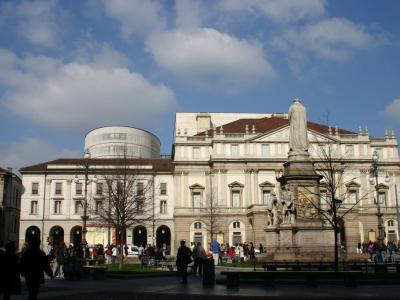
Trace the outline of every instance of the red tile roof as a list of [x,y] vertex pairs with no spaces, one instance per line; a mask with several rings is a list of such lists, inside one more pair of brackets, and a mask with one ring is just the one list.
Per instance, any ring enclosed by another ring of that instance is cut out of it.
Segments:
[[[48,165],[84,165],[85,160],[82,158],[75,159],[73,158],[71,159],[59,159],[38,164],[22,168],[20,170],[21,173],[28,172],[37,172],[44,171],[48,170]],[[127,163],[130,165],[140,166],[151,165],[153,171],[172,171],[172,159],[127,159]],[[103,166],[115,166],[124,164],[124,160],[119,158],[97,158],[93,159],[90,159],[90,165]],[[49,170],[57,171],[53,169]]]
[[[255,133],[266,133],[277,129],[289,125],[289,120],[285,118],[273,117],[270,118],[267,117],[259,119],[240,119],[223,125],[223,133],[246,133],[246,125],[248,125],[248,130],[251,134],[252,130],[254,124],[255,127]],[[328,134],[330,128],[326,125],[320,124],[312,122],[308,122],[308,128],[323,134]],[[356,133],[338,128],[339,134],[356,134]],[[208,136],[213,136],[214,132],[214,129],[207,130]],[[196,136],[205,136],[205,131],[197,134]],[[220,127],[217,127],[217,132],[220,133]],[[335,129],[331,128],[332,132],[334,133]]]

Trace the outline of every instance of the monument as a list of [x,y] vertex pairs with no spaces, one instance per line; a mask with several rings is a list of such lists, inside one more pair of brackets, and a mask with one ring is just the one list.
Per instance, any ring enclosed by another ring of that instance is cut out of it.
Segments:
[[321,219],[318,213],[318,208],[320,204],[319,193],[319,183],[322,177],[315,170],[308,151],[309,145],[307,134],[307,124],[306,109],[302,104],[299,99],[295,99],[289,109],[288,117],[289,121],[289,144],[288,161],[284,163],[283,175],[277,179],[280,184],[279,198],[273,193],[267,211],[266,246],[267,253],[276,261],[309,261],[332,260],[334,253],[334,237],[332,228]]

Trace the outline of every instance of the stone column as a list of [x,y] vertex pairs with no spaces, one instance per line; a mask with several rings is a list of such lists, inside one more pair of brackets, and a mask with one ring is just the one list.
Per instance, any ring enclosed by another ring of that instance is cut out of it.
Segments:
[[190,198],[188,184],[188,172],[182,172],[183,182],[182,186],[181,184],[183,198],[184,206],[185,207],[190,207]]
[[221,192],[222,190],[222,204],[227,207],[229,207],[228,204],[227,199],[226,195],[227,197],[227,170],[220,170],[222,177]]
[[258,180],[258,170],[254,170],[253,172],[254,176],[253,187],[254,185],[254,194],[253,203],[256,204],[260,204],[259,201],[259,197]]
[[243,206],[246,207],[249,202],[251,198],[251,193],[252,188],[251,181],[251,170],[245,170],[245,184],[244,188],[245,190],[245,194],[244,196],[245,198],[243,202]]
[[66,195],[65,204],[65,210],[66,208],[65,215],[67,220],[71,219],[70,218],[71,210],[71,204],[73,200],[72,199],[72,192],[71,187],[72,183],[72,179],[67,179]]

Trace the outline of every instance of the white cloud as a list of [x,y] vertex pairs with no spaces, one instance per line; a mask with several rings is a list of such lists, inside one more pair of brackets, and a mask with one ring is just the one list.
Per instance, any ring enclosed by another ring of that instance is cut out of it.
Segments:
[[12,167],[14,171],[18,171],[21,167],[25,167],[34,164],[59,158],[65,158],[80,157],[82,151],[67,149],[58,149],[55,145],[48,141],[38,138],[34,138],[24,138],[7,144],[0,144],[0,166],[4,168],[7,167]]
[[400,98],[394,100],[389,104],[386,107],[383,113],[384,116],[392,120],[399,122],[400,118]]
[[56,46],[59,39],[60,31],[57,22],[56,10],[57,2],[54,0],[47,1],[37,0],[35,1],[27,1],[19,3],[14,3],[10,2],[4,3],[0,6],[0,18],[5,22],[16,22],[17,30],[18,34],[29,42],[33,44],[49,47],[53,47]]
[[108,16],[113,18],[120,22],[122,34],[125,39],[128,39],[132,36],[143,36],[152,31],[164,28],[165,20],[160,14],[162,7],[158,2],[150,0],[142,1],[144,0],[103,0],[105,11]]
[[[33,57],[21,58],[6,50],[0,50],[0,83],[6,88],[1,99],[3,106],[20,116],[32,120],[37,123],[67,131],[80,128],[88,129],[105,124],[131,124],[140,126],[155,123],[168,112],[176,108],[176,101],[173,92],[163,84],[154,84],[150,82],[140,74],[132,72],[125,68],[119,67],[96,66],[92,63],[76,62],[66,63],[46,57]],[[103,60],[110,61],[103,56]],[[112,50],[112,55],[116,54]]]
[[260,14],[264,15],[270,20],[278,22],[294,22],[305,19],[315,18],[324,15],[325,11],[325,0],[225,0],[221,2],[221,6],[224,11],[232,13],[241,13]]
[[200,1],[188,0],[175,0],[176,20],[176,28],[195,28],[201,26],[201,5]]
[[158,65],[184,79],[196,84],[203,84],[210,83],[227,87],[237,87],[240,85],[249,83],[259,79],[271,77],[274,75],[273,68],[265,58],[263,52],[263,48],[260,43],[239,39],[211,28],[197,28],[199,29],[187,30],[179,29],[172,31],[152,33],[147,40],[147,49],[151,54]]
[[287,52],[290,57],[292,52],[300,57],[299,52],[310,52],[321,58],[332,60],[344,60],[350,57],[353,51],[359,49],[368,49],[373,47],[377,42],[374,36],[366,31],[363,27],[352,22],[346,19],[336,18],[324,19],[316,23],[308,25],[300,29],[289,29],[284,31],[283,34],[272,39],[272,44],[276,47]]

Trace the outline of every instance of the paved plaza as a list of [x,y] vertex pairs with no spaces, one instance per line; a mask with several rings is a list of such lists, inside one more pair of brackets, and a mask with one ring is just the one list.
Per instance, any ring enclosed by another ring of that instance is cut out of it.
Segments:
[[[239,290],[227,290],[225,285],[217,285],[211,288],[203,288],[201,278],[197,277],[189,276],[189,283],[185,286],[179,283],[179,278],[174,276],[168,277],[145,278],[123,279],[107,279],[103,281],[88,280],[78,281],[53,280],[49,281],[41,288],[40,299],[114,299],[139,299],[143,300],[150,299],[178,299],[178,300],[211,298],[226,299],[233,297],[251,299],[257,298],[294,300],[295,299],[370,299],[399,299],[400,291],[400,287],[395,285],[383,285],[359,286],[355,288],[347,288],[342,286],[322,285],[316,288],[309,288],[299,285],[282,285],[274,287],[267,287],[256,285],[241,285]],[[26,289],[23,289],[23,294],[19,296],[13,297],[13,299],[26,299],[27,295]]]

